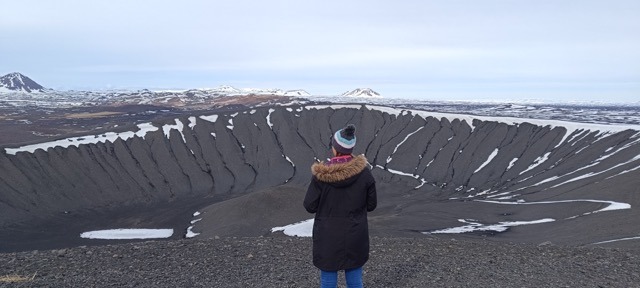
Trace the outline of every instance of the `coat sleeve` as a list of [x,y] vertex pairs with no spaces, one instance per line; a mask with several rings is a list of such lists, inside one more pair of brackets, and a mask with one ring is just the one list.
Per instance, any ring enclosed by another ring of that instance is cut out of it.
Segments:
[[320,197],[321,192],[315,177],[312,177],[311,183],[309,184],[303,204],[306,210],[310,213],[316,213],[318,208]]
[[371,178],[371,182],[368,184],[367,189],[367,212],[370,212],[374,210],[377,206],[377,193],[376,188],[375,181],[372,176]]

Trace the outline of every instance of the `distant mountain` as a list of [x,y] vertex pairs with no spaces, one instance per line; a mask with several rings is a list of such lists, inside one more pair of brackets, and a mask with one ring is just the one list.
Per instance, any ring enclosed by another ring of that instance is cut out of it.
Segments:
[[289,96],[311,96],[311,94],[306,91],[301,89],[293,90],[289,90],[285,91],[281,89],[275,89],[253,88],[242,88],[238,89],[227,85],[223,85],[211,90],[221,94],[225,94],[230,96],[254,94],[259,95],[266,95]]
[[211,89],[211,91],[216,93],[223,94],[239,94],[240,92],[240,90],[234,87],[227,85],[222,85],[218,87]]
[[252,95],[250,94],[259,95],[265,95],[288,96],[311,96],[311,94],[306,91],[301,89],[291,90],[274,89],[254,88],[236,88],[232,86],[228,85],[223,85],[213,88],[205,88],[184,90],[164,90],[154,91],[157,93],[175,93],[173,94],[186,93],[191,92],[191,94],[206,94],[228,96],[233,96]]
[[0,77],[0,92],[24,92],[28,93],[37,92],[43,92],[44,87],[40,85],[28,77],[17,72],[13,72]]
[[284,91],[284,96],[311,96],[311,94],[304,90],[289,90],[285,92]]
[[341,96],[346,97],[354,97],[373,98],[382,98],[382,96],[378,93],[369,88],[357,88],[357,89],[343,93]]

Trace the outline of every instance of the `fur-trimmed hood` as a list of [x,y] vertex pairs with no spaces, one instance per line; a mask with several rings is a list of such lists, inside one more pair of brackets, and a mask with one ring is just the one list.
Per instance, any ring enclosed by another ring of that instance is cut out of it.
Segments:
[[323,162],[318,163],[314,163],[311,167],[312,175],[322,182],[333,183],[339,182],[345,180],[354,176],[358,174],[364,170],[367,166],[367,160],[364,155],[359,155],[354,157],[351,161],[345,163],[341,163],[337,164],[327,165]]

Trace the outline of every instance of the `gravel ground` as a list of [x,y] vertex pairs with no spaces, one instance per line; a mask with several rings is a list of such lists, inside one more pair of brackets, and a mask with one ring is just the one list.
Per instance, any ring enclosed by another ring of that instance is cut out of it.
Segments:
[[[311,240],[304,238],[277,237],[200,239],[141,242],[116,245],[80,247],[68,249],[0,254],[0,287],[318,287],[318,271],[311,263]],[[473,241],[444,238],[379,238],[373,237],[370,261],[364,266],[365,287],[640,287],[640,251],[598,248],[562,247],[551,245],[539,245],[507,244],[481,240]],[[32,277],[34,279],[20,282],[6,282],[6,276]],[[342,274],[339,281],[344,281]]]

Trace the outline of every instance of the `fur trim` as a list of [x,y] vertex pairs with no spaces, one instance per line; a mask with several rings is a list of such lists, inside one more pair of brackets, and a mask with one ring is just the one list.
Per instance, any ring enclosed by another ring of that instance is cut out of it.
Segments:
[[312,175],[322,182],[330,182],[328,183],[338,182],[347,179],[356,175],[363,171],[367,166],[367,160],[364,155],[359,155],[354,157],[351,161],[345,163],[335,164],[327,166],[324,162],[314,163],[311,167]]

